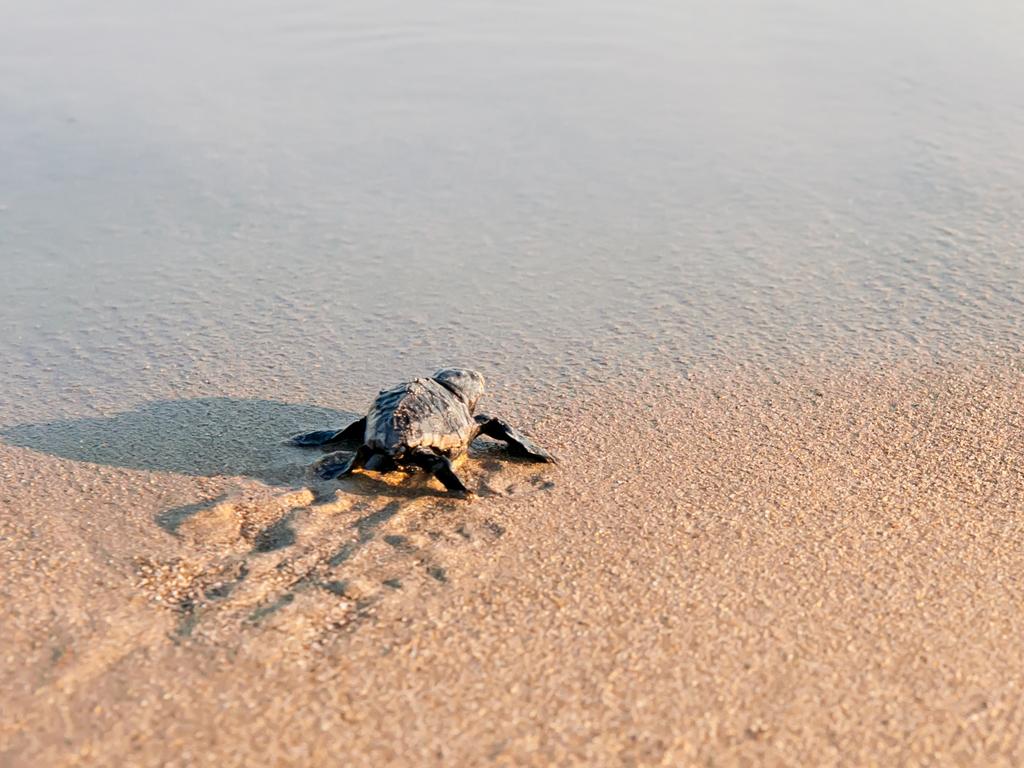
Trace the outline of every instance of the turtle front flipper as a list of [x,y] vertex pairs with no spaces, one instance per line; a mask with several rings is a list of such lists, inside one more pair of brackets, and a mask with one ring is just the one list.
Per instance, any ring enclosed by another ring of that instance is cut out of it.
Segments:
[[445,486],[448,491],[470,494],[467,488],[455,473],[449,458],[429,450],[421,449],[412,452],[408,457],[409,462],[418,466],[431,473]]
[[329,454],[313,465],[315,474],[322,480],[329,480],[348,475],[355,469],[363,467],[374,452],[363,444],[354,454],[348,454],[344,452],[337,452]]
[[538,462],[557,463],[556,458],[550,453],[536,444],[527,436],[500,419],[478,414],[475,418],[480,427],[480,433],[507,443],[510,454],[531,459]]
[[318,447],[348,440],[363,440],[366,427],[366,418],[364,417],[339,430],[321,430],[293,436],[288,440],[289,444],[298,447]]

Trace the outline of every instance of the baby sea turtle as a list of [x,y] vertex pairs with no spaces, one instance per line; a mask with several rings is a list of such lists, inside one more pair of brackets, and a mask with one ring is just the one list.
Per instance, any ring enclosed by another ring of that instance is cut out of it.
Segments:
[[380,392],[366,416],[339,430],[322,430],[291,437],[290,444],[302,447],[326,447],[349,440],[361,442],[355,454],[339,452],[329,454],[315,465],[316,475],[325,480],[344,476],[361,467],[383,471],[420,468],[432,473],[449,491],[467,492],[466,487],[452,469],[452,460],[466,453],[469,445],[480,434],[506,442],[511,454],[542,462],[555,463],[555,457],[499,418],[473,414],[484,389],[484,377],[476,371],[460,369],[442,369],[429,378],[419,378]]

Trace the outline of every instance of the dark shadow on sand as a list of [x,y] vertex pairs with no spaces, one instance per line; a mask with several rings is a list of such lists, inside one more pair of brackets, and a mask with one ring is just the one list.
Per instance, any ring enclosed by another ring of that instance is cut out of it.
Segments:
[[[201,476],[236,475],[250,476],[272,484],[285,485],[301,481],[306,466],[321,454],[317,451],[298,449],[283,444],[290,435],[309,430],[342,427],[357,418],[356,414],[314,406],[269,401],[212,397],[175,401],[157,401],[112,416],[21,425],[0,429],[0,436],[8,444],[74,460],[109,466]],[[164,521],[164,526],[172,529],[193,510],[181,509]]]

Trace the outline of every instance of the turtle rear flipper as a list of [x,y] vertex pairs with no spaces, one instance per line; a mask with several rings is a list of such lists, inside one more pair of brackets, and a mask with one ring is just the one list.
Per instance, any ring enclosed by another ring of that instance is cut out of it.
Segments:
[[298,447],[318,447],[348,440],[362,440],[366,429],[366,418],[364,417],[339,430],[321,430],[293,436],[288,440],[289,444]]
[[337,452],[329,454],[314,465],[314,472],[321,480],[329,480],[348,475],[355,469],[363,467],[374,452],[363,444],[354,454],[348,454],[344,452]]
[[531,459],[538,462],[557,463],[556,458],[550,453],[536,444],[527,436],[500,419],[478,414],[475,418],[480,426],[480,433],[507,443],[510,454]]
[[412,452],[408,457],[409,461],[434,475],[450,492],[456,492],[469,495],[469,491],[453,469],[449,458],[429,450],[421,449]]

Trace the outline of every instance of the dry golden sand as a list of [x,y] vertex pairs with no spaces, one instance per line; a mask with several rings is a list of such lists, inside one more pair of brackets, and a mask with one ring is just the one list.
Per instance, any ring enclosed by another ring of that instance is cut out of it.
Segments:
[[[1020,540],[1024,506],[1024,378],[1010,367],[817,367],[772,374],[741,369],[646,380],[638,392],[623,379],[583,398],[531,403],[510,415],[563,455],[558,469],[506,462],[485,444],[462,470],[483,492],[471,503],[448,500],[424,480],[390,483],[369,475],[313,490],[237,477],[203,477],[74,461],[25,447],[0,444],[2,580],[0,765],[9,766],[120,765],[845,765],[1011,765],[1024,763],[1024,547]],[[289,474],[313,457],[296,451]]]

